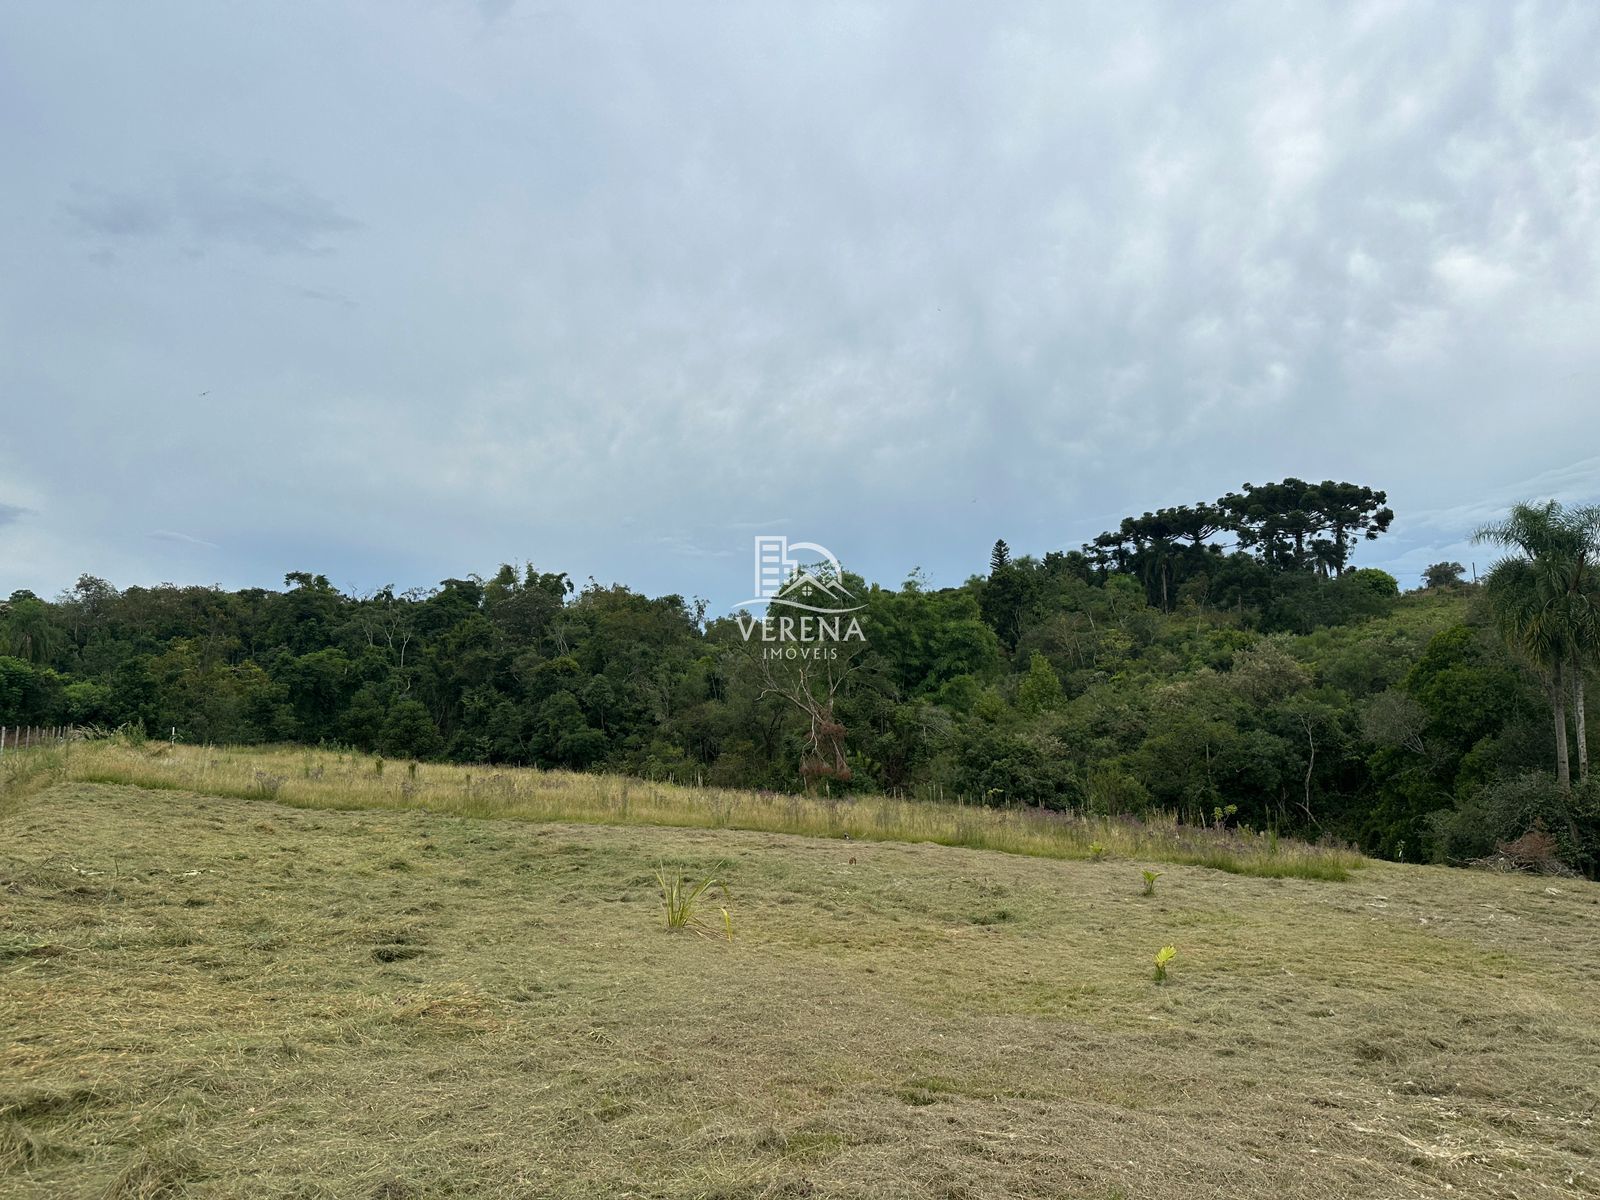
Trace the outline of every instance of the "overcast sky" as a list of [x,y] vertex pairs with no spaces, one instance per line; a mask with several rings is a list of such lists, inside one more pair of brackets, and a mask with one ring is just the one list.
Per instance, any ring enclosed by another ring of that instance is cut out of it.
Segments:
[[114,581],[279,586],[286,570],[319,571],[344,587],[428,584],[513,561],[731,604],[748,597],[754,532],[821,542],[866,577],[896,584],[918,565],[936,585],[982,570],[997,535],[1020,553],[1075,547],[1123,515],[1292,474],[1386,487],[1399,519],[1358,557],[1413,584],[1427,561],[1490,556],[1462,544],[1473,525],[1517,498],[1600,499],[1600,5],[1338,4],[1286,13],[1281,5],[609,3],[443,0],[251,4],[8,3],[0,19],[0,584],[53,594],[86,570]]

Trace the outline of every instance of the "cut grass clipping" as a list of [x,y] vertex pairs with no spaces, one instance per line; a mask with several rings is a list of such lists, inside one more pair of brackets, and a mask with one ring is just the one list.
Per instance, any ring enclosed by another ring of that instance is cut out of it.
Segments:
[[[466,769],[419,766],[415,804],[361,792],[376,779],[370,755],[356,760],[349,810],[281,753],[252,763],[284,781],[276,800],[71,783],[0,801],[0,1190],[3,1200],[216,1200],[644,1199],[1067,1200],[1333,1200],[1338,1197],[1596,1200],[1594,1141],[1600,1102],[1600,884],[1372,862],[1347,884],[1257,879],[1118,854],[1111,865],[938,846],[791,837],[772,832],[507,819],[452,811]],[[737,884],[737,939],[721,941],[715,886],[699,897],[712,937],[664,936],[656,869]],[[1182,939],[1182,965],[1165,986],[1151,983],[1152,949]],[[1138,900],[1139,864],[1166,871],[1157,903]],[[573,777],[566,800],[581,807],[607,779]],[[249,787],[222,752],[217,780]],[[407,762],[388,761],[383,779],[408,782]],[[307,762],[338,774],[336,754]]]
[[[719,864],[704,878],[695,884],[680,874],[669,879],[664,868],[657,871],[656,877],[660,886],[668,930],[690,930],[704,935],[709,931],[697,911],[701,898],[709,891],[719,891],[728,904],[732,903],[731,894],[725,882],[716,876],[724,864]],[[733,929],[730,909],[723,905],[719,910],[727,940],[733,941]]]

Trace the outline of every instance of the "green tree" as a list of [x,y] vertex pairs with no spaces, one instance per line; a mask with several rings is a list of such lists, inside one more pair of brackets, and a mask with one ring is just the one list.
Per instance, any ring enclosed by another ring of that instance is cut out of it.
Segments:
[[1001,644],[1009,651],[1015,648],[1021,634],[1024,617],[1032,595],[1031,559],[1026,559],[1021,563],[1010,560],[984,580],[979,596],[980,609],[984,621],[993,629]]
[[1281,570],[1315,570],[1325,576],[1343,574],[1357,540],[1374,540],[1388,529],[1395,515],[1386,505],[1386,493],[1365,486],[1329,480],[1314,484],[1291,476],[1279,482],[1260,485],[1244,483],[1242,492],[1229,494],[1216,502],[1245,549],[1254,551],[1266,564]]
[[13,657],[0,656],[0,724],[7,725],[46,723],[56,720],[63,703],[61,681],[54,671]]
[[1034,650],[1030,657],[1029,668],[1017,687],[1016,706],[1019,711],[1029,716],[1037,716],[1060,706],[1063,695],[1062,685],[1054,669],[1044,655]]
[[582,769],[597,761],[605,753],[606,739],[602,732],[590,726],[577,699],[569,692],[562,691],[554,694],[541,705],[534,724],[534,749],[544,764]]
[[345,711],[337,728],[344,738],[364,750],[374,750],[379,747],[387,714],[382,685],[368,682],[356,692]]
[[379,738],[379,747],[384,754],[393,757],[427,758],[436,755],[443,747],[443,740],[437,727],[423,704],[415,699],[402,699],[390,707]]
[[1457,561],[1432,563],[1423,572],[1423,586],[1430,589],[1438,589],[1462,586],[1465,567]]
[[1135,576],[1144,584],[1148,601],[1165,612],[1171,611],[1179,586],[1191,577],[1204,574],[1220,551],[1209,540],[1225,527],[1224,513],[1213,505],[1167,507],[1135,517],[1124,518],[1116,530],[1101,534],[1083,548],[1086,555],[1104,570],[1114,570]]
[[107,685],[88,682],[78,682],[67,685],[63,691],[66,718],[73,725],[103,725],[109,721],[112,713],[112,689]]
[[58,631],[53,622],[50,608],[30,592],[13,593],[9,603],[0,607],[4,617],[5,640],[10,654],[26,662],[41,664],[48,662],[59,640]]
[[1350,483],[1325,480],[1313,489],[1310,500],[1320,535],[1313,541],[1312,550],[1316,565],[1325,574],[1343,575],[1357,540],[1374,540],[1388,529],[1394,518],[1394,512],[1386,506],[1386,492]]

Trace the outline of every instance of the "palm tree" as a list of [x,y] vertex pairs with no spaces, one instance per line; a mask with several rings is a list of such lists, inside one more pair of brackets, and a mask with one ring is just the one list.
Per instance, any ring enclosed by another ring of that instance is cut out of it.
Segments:
[[1584,683],[1584,667],[1600,658],[1600,506],[1590,505],[1568,511],[1568,529],[1579,549],[1577,559],[1581,568],[1568,602],[1568,613],[1577,652],[1572,667],[1575,702],[1575,729],[1579,762],[1580,781],[1587,782],[1589,770],[1589,758],[1586,734]]
[[1517,504],[1504,520],[1478,529],[1474,541],[1495,543],[1519,552],[1496,563],[1485,580],[1485,591],[1508,642],[1540,673],[1549,694],[1554,718],[1557,778],[1563,789],[1570,786],[1566,693],[1571,689],[1580,781],[1588,779],[1588,759],[1583,671],[1600,651],[1600,507],[1566,508],[1552,500],[1543,505]]

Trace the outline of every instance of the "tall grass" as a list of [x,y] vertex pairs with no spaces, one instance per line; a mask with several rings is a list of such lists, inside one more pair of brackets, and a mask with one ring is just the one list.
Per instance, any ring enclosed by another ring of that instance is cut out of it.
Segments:
[[263,798],[262,778],[273,779],[273,800],[290,806],[347,810],[415,809],[452,815],[560,822],[738,829],[866,841],[923,842],[1051,858],[1080,859],[1107,857],[1196,865],[1244,875],[1343,881],[1364,859],[1347,848],[1304,844],[1271,835],[1183,826],[1170,814],[1143,821],[1029,809],[996,809],[875,796],[829,798],[664,784],[631,777],[516,768],[426,764],[385,777],[372,756],[292,747],[211,748],[154,743],[139,747],[109,741],[78,744],[66,755],[65,778],[254,799]]
[[9,748],[0,754],[0,815],[29,794],[65,778],[72,747],[53,743],[25,749]]

